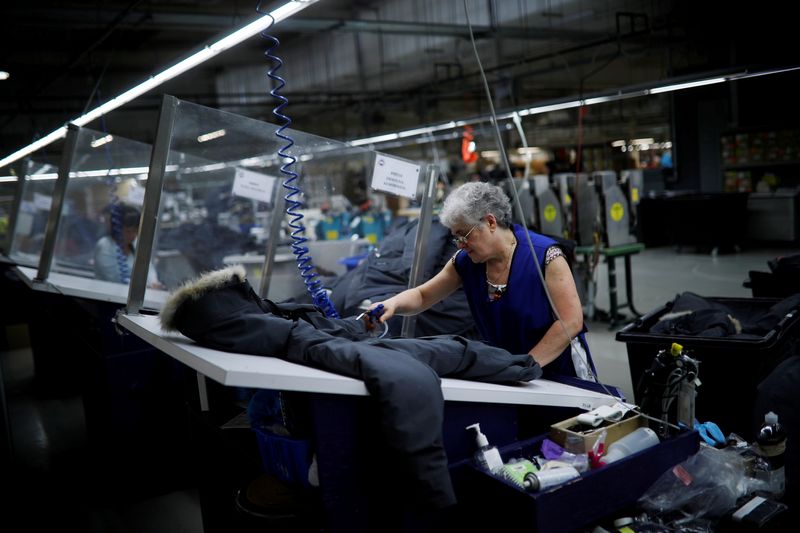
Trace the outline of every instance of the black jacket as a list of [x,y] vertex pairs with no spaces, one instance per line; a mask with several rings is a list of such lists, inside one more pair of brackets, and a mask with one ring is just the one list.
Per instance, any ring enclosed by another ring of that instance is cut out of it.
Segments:
[[528,354],[513,355],[499,348],[457,336],[441,336],[412,339],[375,339],[366,335],[363,322],[352,319],[328,319],[314,306],[303,304],[276,304],[258,297],[244,277],[243,270],[234,268],[210,274],[211,282],[200,280],[193,286],[185,287],[173,295],[162,310],[161,320],[164,330],[177,330],[200,344],[223,351],[279,357],[292,362],[315,367],[363,380],[369,392],[379,405],[381,426],[386,442],[405,458],[406,464],[402,469],[413,477],[420,502],[426,507],[441,508],[455,503],[441,433],[444,405],[439,376],[501,383],[533,380],[541,376],[541,369]]
[[[360,313],[359,305],[367,298],[374,302],[386,299],[407,289],[415,253],[418,218],[399,225],[381,241],[377,249],[372,251],[358,266],[339,277],[331,285],[331,301],[342,317]],[[416,337],[444,334],[456,334],[470,338],[479,338],[465,295],[460,288],[453,294],[416,316],[415,333]],[[435,219],[432,223],[423,252],[421,268],[421,281],[427,281],[439,272],[456,251],[448,229]],[[389,320],[389,331],[391,335],[400,335],[403,318],[398,316]]]

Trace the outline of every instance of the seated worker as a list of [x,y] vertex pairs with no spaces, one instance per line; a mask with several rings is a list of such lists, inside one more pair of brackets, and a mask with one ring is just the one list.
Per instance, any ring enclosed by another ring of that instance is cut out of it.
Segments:
[[368,240],[373,245],[382,240],[386,232],[387,222],[387,214],[380,212],[373,207],[372,200],[368,198],[363,198],[358,203],[358,208],[350,222],[350,232]]
[[[107,210],[109,226],[109,234],[100,238],[95,245],[94,252],[94,270],[96,279],[120,283],[129,283],[134,261],[136,240],[138,235],[140,212],[134,207],[121,203],[117,203],[110,206]],[[165,288],[158,279],[155,267],[151,264],[148,273],[147,286],[151,288]]]
[[[455,236],[454,240],[459,249],[442,270],[427,282],[371,306],[384,305],[384,312],[380,319],[381,323],[396,315],[412,315],[424,311],[463,286],[476,327],[485,341],[515,354],[528,353],[543,369],[545,374],[573,376],[594,381],[595,370],[584,335],[585,331],[581,304],[570,268],[562,250],[553,239],[537,234],[511,222],[511,206],[508,198],[499,187],[484,182],[469,182],[452,191],[445,201],[439,219]],[[543,285],[524,231],[529,233],[544,279]],[[556,320],[547,292],[561,319]],[[574,347],[570,341],[577,336],[579,341]]]
[[345,212],[337,213],[333,211],[331,202],[325,199],[320,206],[322,217],[317,224],[315,228],[315,232],[317,240],[336,240],[345,238],[347,236],[349,221],[349,215]]

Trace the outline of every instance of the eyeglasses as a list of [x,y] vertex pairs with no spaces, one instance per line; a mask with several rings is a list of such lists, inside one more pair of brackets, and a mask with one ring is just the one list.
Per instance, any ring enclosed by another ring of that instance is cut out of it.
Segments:
[[453,244],[457,246],[462,245],[467,245],[469,236],[471,233],[479,224],[476,224],[470,228],[470,229],[465,235],[461,236],[457,236],[452,239]]

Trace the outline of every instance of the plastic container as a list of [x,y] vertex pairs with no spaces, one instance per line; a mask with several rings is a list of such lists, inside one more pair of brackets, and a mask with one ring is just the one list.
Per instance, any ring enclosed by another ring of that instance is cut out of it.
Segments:
[[482,468],[494,473],[499,473],[503,468],[503,461],[497,448],[489,445],[487,437],[480,431],[480,425],[477,423],[471,425],[466,428],[467,430],[474,429],[476,434],[476,444],[478,449],[474,456],[477,464]]
[[257,440],[259,450],[265,470],[290,485],[308,488],[311,486],[308,477],[313,455],[310,442],[306,439],[300,439],[280,436],[257,427],[253,427]]
[[785,491],[785,456],[787,437],[784,427],[780,424],[777,413],[769,411],[764,418],[764,422],[759,430],[756,440],[756,452],[768,462],[770,470],[766,472],[758,472],[756,477],[765,480],[768,484],[772,493],[778,497],[782,496]]
[[[672,310],[672,301],[646,314],[617,332],[616,340],[626,343],[630,371],[635,393],[635,403],[641,404],[640,391],[636,390],[643,373],[649,369],[660,350],[668,350],[673,342],[679,343],[700,362],[699,373],[701,384],[697,389],[695,416],[701,422],[714,421],[726,435],[733,431],[751,443],[755,438],[755,428],[752,424],[753,410],[755,403],[757,386],[785,357],[792,345],[791,340],[800,334],[800,307],[786,314],[765,336],[749,339],[655,334],[648,331],[664,315]],[[709,301],[726,305],[735,314],[752,313],[756,310],[767,310],[782,299],[775,298],[740,298],[706,297]]]
[[607,453],[603,456],[602,460],[607,464],[615,462],[623,458],[653,446],[657,445],[660,441],[657,435],[652,429],[645,427],[640,427],[632,432],[611,444],[608,449]]
[[337,260],[337,262],[345,266],[348,272],[349,271],[354,269],[369,256],[366,253],[357,255],[344,257]]

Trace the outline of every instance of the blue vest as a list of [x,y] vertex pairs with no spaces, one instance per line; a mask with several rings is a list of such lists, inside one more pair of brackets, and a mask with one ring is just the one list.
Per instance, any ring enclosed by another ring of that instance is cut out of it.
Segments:
[[[500,347],[514,354],[528,353],[543,337],[555,320],[538,273],[533,263],[529,246],[522,227],[515,224],[513,228],[517,243],[512,260],[506,291],[500,299],[491,301],[488,296],[485,263],[473,263],[466,253],[459,252],[456,257],[455,266],[461,280],[476,325],[484,340],[492,345]],[[569,346],[558,358],[544,367],[544,372],[576,376],[572,362]],[[536,255],[536,259],[544,272],[544,261],[546,249],[556,244],[555,240],[529,231]],[[585,340],[581,339],[588,352]]]

